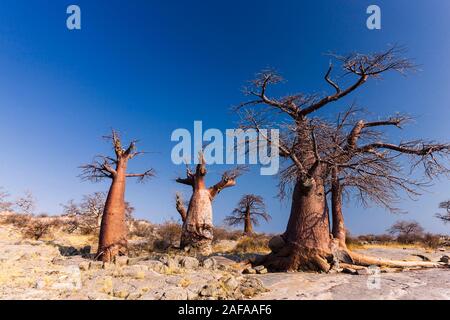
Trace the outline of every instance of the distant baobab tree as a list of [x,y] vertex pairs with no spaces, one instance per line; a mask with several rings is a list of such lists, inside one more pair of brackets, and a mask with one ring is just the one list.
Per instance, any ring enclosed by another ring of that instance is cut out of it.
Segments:
[[[401,57],[403,50],[397,47],[393,47],[383,52],[371,54],[353,53],[345,56],[331,55],[342,67],[344,76],[352,78],[344,88],[332,78],[333,64],[329,68],[323,77],[333,92],[329,94],[316,93],[308,94],[302,92],[278,98],[269,95],[269,87],[284,81],[276,72],[270,70],[259,73],[245,93],[252,98],[238,106],[237,110],[242,112],[243,120],[241,127],[245,129],[252,128],[263,135],[262,129],[280,128],[280,140],[276,145],[270,141],[270,137],[265,137],[270,145],[279,149],[280,156],[288,160],[284,169],[280,174],[282,191],[292,187],[292,200],[291,211],[286,230],[281,236],[282,246],[273,247],[272,252],[261,261],[269,270],[288,271],[307,270],[328,272],[336,260],[341,258],[334,253],[334,242],[330,234],[330,228],[326,198],[326,186],[329,181],[330,169],[343,160],[331,158],[325,151],[330,141],[326,138],[324,146],[319,132],[328,126],[325,119],[312,115],[319,110],[323,110],[353,93],[364,86],[370,79],[377,78],[390,71],[405,73],[415,67],[410,60]],[[376,153],[382,149],[401,152],[405,149],[412,149],[412,145],[395,145],[384,143],[371,142],[366,146],[357,147],[369,152]],[[373,264],[382,265],[388,262],[379,259],[358,259],[354,264],[369,265]],[[447,151],[449,145],[444,145]],[[432,161],[432,156],[426,159]]]
[[446,223],[450,223],[450,200],[442,202],[439,204],[439,208],[445,210],[445,212],[443,213],[437,213],[436,216],[438,218]]
[[264,201],[262,197],[257,195],[252,194],[248,194],[243,196],[239,202],[237,206],[233,211],[231,215],[227,216],[224,221],[228,226],[244,225],[244,235],[253,235],[253,226],[259,225],[259,219],[264,219],[267,223],[272,217],[267,213]]
[[111,261],[117,255],[127,253],[127,229],[125,219],[126,214],[125,197],[125,187],[127,178],[136,178],[141,182],[155,175],[153,169],[148,170],[143,173],[127,173],[128,161],[144,153],[136,150],[136,141],[132,141],[127,148],[123,148],[121,140],[118,133],[112,129],[112,135],[104,138],[111,141],[115,155],[114,157],[106,156],[97,156],[92,163],[81,166],[82,170],[81,178],[95,182],[110,178],[112,182],[105,202],[100,229],[99,242],[97,255],[97,259],[107,262]]
[[415,241],[419,238],[423,236],[424,232],[424,228],[416,221],[398,221],[392,225],[387,231],[393,236],[397,236],[397,240],[406,243],[411,243]]
[[207,173],[205,160],[202,153],[199,154],[199,163],[196,167],[195,173],[188,168],[186,173],[186,177],[176,179],[176,182],[192,187],[193,191],[187,211],[179,195],[177,198],[176,205],[177,209],[181,216],[183,221],[183,225],[180,246],[185,249],[193,249],[202,254],[207,255],[211,253],[211,243],[213,239],[213,222],[212,201],[223,189],[235,186],[237,177],[241,175],[243,168],[238,168],[225,172],[219,182],[211,187],[206,187],[205,178]]

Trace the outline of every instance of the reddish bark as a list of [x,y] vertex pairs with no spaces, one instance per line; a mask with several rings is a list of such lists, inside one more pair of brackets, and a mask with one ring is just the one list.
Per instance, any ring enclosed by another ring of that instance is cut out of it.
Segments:
[[137,178],[141,181],[155,174],[152,169],[140,174],[127,173],[127,166],[129,160],[143,153],[135,151],[135,141],[131,142],[127,149],[123,149],[118,133],[113,131],[112,136],[107,138],[111,139],[115,153],[115,158],[110,157],[100,156],[102,161],[95,160],[94,163],[82,166],[83,172],[81,177],[94,181],[99,181],[109,177],[112,181],[105,204],[101,223],[98,248],[96,258],[105,262],[111,262],[116,255],[123,255],[127,253],[127,236],[125,195],[126,179],[130,177]]

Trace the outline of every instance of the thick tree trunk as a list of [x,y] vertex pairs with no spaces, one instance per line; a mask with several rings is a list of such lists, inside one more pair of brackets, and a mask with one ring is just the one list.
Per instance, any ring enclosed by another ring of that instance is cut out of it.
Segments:
[[244,229],[244,234],[249,236],[253,234],[253,228],[251,220],[251,214],[249,206],[248,208],[247,206],[245,214]]
[[337,176],[334,172],[332,175],[331,191],[332,217],[332,234],[337,243],[339,248],[346,249],[346,232],[342,210],[342,187],[339,182]]
[[125,219],[125,203],[124,199],[125,195],[126,173],[126,163],[119,162],[116,175],[113,179],[106,201],[102,218],[99,240],[97,259],[101,260],[105,262],[110,262],[115,256],[119,255],[126,254],[127,250],[127,231]]
[[329,232],[329,226],[328,217],[325,206],[325,198],[323,182],[320,176],[310,180],[297,182],[294,188],[291,211],[287,229],[283,236],[285,245],[270,254],[263,263],[269,270],[278,271],[328,271],[332,260],[331,247],[331,240]]
[[186,219],[183,225],[181,240],[180,244],[182,248],[190,250],[193,249],[197,252],[203,255],[209,255],[212,251],[211,245],[213,238],[212,206],[210,191],[205,188],[203,176],[202,178],[197,178],[194,188],[193,194],[190,201],[187,213]]

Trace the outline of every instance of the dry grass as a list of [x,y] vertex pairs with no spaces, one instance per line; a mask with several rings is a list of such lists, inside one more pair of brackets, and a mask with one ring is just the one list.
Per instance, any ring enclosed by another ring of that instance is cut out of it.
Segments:
[[233,251],[233,252],[238,254],[249,253],[266,254],[270,252],[268,245],[270,238],[265,235],[255,235],[253,236],[245,236],[238,240],[238,242]]

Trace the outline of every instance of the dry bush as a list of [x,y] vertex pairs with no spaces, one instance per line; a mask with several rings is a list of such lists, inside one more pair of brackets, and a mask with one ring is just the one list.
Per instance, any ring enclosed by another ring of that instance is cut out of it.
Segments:
[[270,238],[266,235],[254,235],[252,236],[245,236],[240,239],[235,247],[234,252],[239,253],[266,253],[270,251],[268,245]]
[[41,239],[42,237],[51,235],[51,233],[52,223],[47,221],[39,220],[34,220],[25,228],[21,230],[24,237],[27,238],[37,240]]
[[170,220],[165,222],[158,227],[158,232],[159,238],[153,242],[153,250],[164,251],[172,247],[179,247],[181,236],[182,226],[174,220]]
[[137,237],[150,239],[154,237],[155,230],[154,226],[147,222],[141,221],[132,221],[130,228],[129,236],[132,237]]
[[223,240],[238,240],[241,236],[242,238],[242,231],[232,230],[228,230],[230,229],[220,227],[216,227],[215,229],[214,227],[213,233],[214,237],[213,242],[217,242]]
[[4,220],[4,224],[9,224],[21,229],[25,228],[28,224],[30,224],[31,219],[31,215],[19,214],[9,214]]
[[427,233],[423,236],[422,241],[422,242],[426,247],[435,249],[439,247],[441,244],[441,237],[438,235],[433,234],[429,233]]

